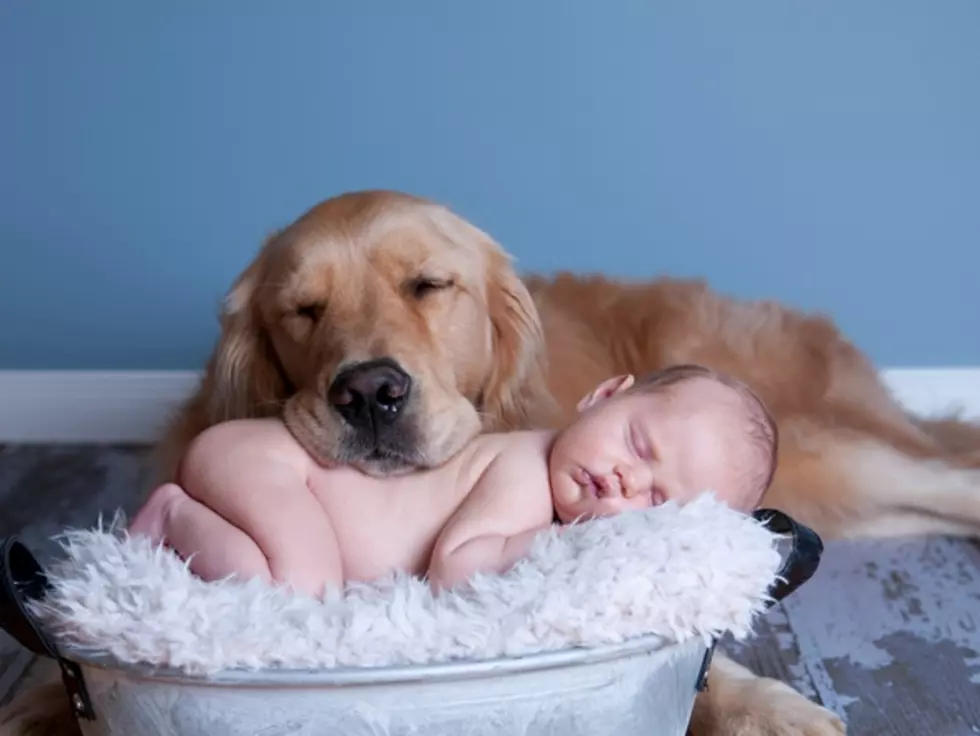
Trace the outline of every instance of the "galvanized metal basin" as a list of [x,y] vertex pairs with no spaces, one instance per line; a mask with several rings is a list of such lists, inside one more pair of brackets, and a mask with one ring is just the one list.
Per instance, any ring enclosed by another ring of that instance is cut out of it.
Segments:
[[80,665],[96,718],[78,721],[85,736],[478,736],[683,736],[689,720],[706,648],[699,639],[665,647],[657,637],[644,637],[622,644],[591,649],[575,649],[518,658],[419,666],[314,670],[227,671],[208,677],[124,664],[63,649],[61,656]]
[[[678,645],[663,646],[660,637],[642,637],[617,645],[474,662],[381,668],[340,668],[321,670],[228,670],[207,678],[169,669],[129,664],[58,645],[28,611],[27,601],[45,596],[47,580],[36,559],[14,536],[0,541],[0,627],[34,653],[59,661],[66,691],[85,736],[684,736],[705,662],[706,646],[697,638]],[[760,509],[752,514],[775,532],[790,535],[793,545],[769,592],[771,602],[782,600],[814,575],[824,547],[818,535],[778,510]]]

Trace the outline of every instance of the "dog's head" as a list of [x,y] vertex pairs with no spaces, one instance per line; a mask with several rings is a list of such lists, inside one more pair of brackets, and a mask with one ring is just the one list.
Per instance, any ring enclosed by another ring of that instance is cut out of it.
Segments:
[[236,281],[225,300],[220,338],[206,372],[204,406],[209,422],[282,413],[292,433],[321,464],[350,464],[376,476],[441,465],[482,429],[525,428],[550,409],[544,373],[544,346],[537,310],[506,254],[488,235],[440,205],[401,193],[373,191],[347,194],[322,202],[269,240]]

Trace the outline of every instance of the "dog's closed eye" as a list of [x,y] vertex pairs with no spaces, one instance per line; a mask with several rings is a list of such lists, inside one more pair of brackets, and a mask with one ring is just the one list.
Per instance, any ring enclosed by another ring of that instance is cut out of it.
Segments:
[[450,278],[418,277],[407,282],[406,287],[406,291],[412,296],[417,299],[423,298],[434,292],[445,290],[451,288],[455,282]]

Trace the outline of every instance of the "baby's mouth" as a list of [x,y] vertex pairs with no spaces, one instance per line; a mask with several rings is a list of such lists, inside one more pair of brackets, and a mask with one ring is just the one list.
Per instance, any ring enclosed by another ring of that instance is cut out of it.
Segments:
[[607,494],[603,486],[596,477],[592,475],[589,471],[583,468],[578,468],[575,474],[575,479],[579,486],[591,497],[595,499],[601,498]]

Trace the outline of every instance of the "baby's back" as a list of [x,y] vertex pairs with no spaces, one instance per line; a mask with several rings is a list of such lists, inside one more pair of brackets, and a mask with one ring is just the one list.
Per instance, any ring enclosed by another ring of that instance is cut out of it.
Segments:
[[309,486],[328,515],[336,532],[345,580],[370,580],[383,576],[393,569],[421,576],[427,572],[433,548],[441,532],[491,462],[517,438],[507,435],[486,435],[478,437],[447,463],[437,468],[394,477],[374,478],[348,467],[324,468],[310,461],[308,473]]

